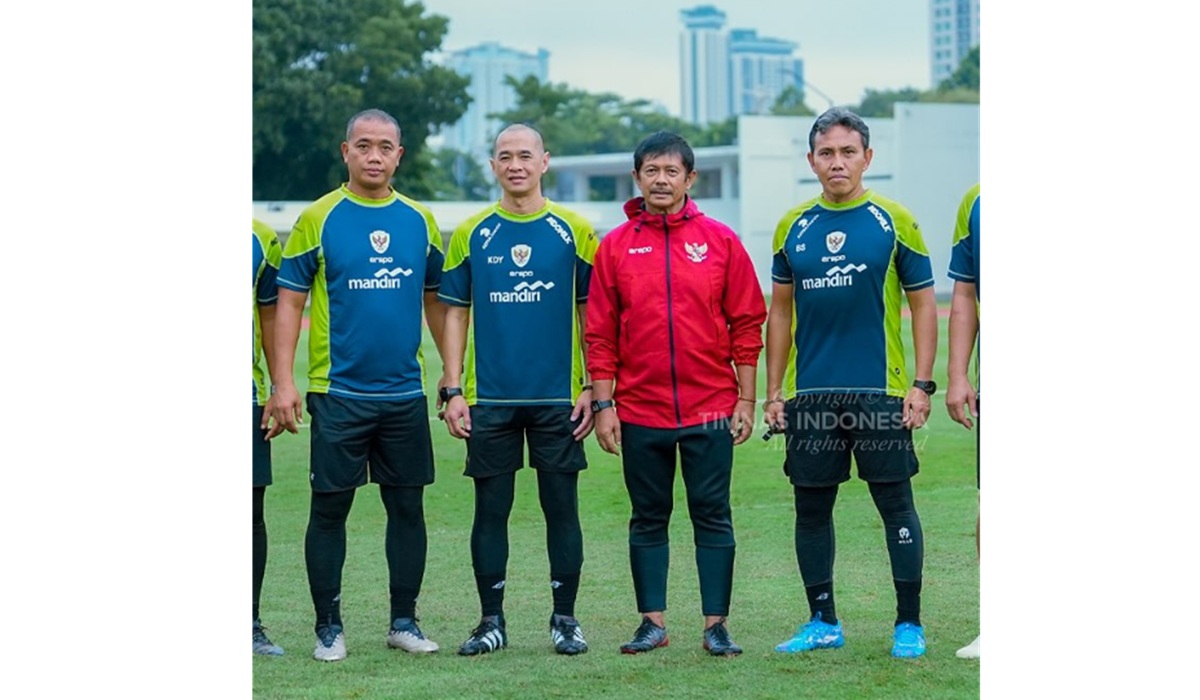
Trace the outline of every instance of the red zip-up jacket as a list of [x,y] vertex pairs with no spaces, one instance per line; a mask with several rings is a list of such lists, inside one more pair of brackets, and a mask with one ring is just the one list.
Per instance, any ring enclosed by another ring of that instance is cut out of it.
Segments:
[[682,211],[668,215],[650,214],[643,209],[643,198],[637,196],[623,206],[629,220],[603,237],[595,255],[587,305],[586,339],[588,372],[593,380],[616,379],[615,398],[620,421],[651,428],[681,428],[715,421],[731,414],[739,394],[734,365],[756,366],[763,346],[762,329],[767,310],[750,257],[734,232],[727,226],[704,215],[689,196]]

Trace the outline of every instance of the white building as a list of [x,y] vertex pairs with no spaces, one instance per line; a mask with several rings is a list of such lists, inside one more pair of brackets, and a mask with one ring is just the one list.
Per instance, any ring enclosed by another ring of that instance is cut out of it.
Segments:
[[952,75],[966,55],[980,43],[980,0],[930,0],[930,29],[931,87],[935,88],[944,80]]
[[471,79],[467,92],[473,99],[462,118],[444,132],[444,145],[472,155],[487,171],[487,161],[491,154],[492,141],[502,125],[497,119],[487,119],[487,114],[507,111],[517,107],[516,91],[505,83],[505,77],[511,76],[519,80],[532,75],[542,82],[547,82],[549,52],[543,48],[532,54],[505,47],[491,41],[450,53],[445,60],[446,66]]
[[[931,255],[938,295],[949,295],[953,285],[946,274],[957,209],[964,193],[979,180],[979,104],[896,103],[891,119],[865,119],[871,133],[872,162],[863,182],[869,188],[906,206],[914,214]],[[751,256],[763,291],[769,293],[773,235],[778,221],[788,209],[821,193],[820,184],[807,162],[808,134],[815,117],[745,116],[738,117],[738,145],[695,149],[698,180],[692,191],[700,210],[737,230]],[[588,219],[601,236],[624,221],[623,201],[637,194],[632,178],[632,152],[623,153],[551,157],[550,170],[556,174],[557,185],[545,193]],[[307,202],[254,202],[254,215],[285,236]],[[455,226],[487,205],[481,202],[433,202],[429,205],[447,241]],[[616,177],[617,201],[587,201],[589,177]]]
[[697,124],[708,124],[725,120],[732,114],[729,74],[729,35],[724,29],[725,13],[710,5],[706,5],[680,11],[683,27],[680,33],[681,104],[681,119]]
[[731,94],[734,114],[766,114],[786,87],[792,86],[804,92],[803,61],[793,55],[798,45],[794,41],[758,36],[756,31],[751,29],[731,29],[729,38]]

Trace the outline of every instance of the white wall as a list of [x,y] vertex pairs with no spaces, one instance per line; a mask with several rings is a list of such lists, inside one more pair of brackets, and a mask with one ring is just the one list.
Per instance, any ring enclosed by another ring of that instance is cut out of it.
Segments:
[[936,283],[935,292],[950,295],[954,283],[946,276],[957,209],[965,192],[980,180],[979,133],[979,105],[899,103],[895,108],[898,162],[895,185],[879,189],[881,193],[898,201],[908,208],[916,218],[931,256]]

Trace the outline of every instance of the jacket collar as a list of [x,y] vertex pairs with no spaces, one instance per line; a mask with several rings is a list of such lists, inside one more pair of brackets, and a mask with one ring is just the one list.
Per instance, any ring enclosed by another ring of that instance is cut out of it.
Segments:
[[[629,220],[636,222],[639,228],[644,225],[656,228],[663,228],[663,215],[648,213],[644,208],[644,198],[640,196],[628,200],[624,206],[624,211]],[[683,208],[679,211],[666,217],[667,225],[674,227],[686,221],[703,215],[693,199],[686,194]]]

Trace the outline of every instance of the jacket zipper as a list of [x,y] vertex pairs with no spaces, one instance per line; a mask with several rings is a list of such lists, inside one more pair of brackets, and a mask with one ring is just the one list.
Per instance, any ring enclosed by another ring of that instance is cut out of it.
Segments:
[[682,420],[680,408],[674,341],[672,305],[669,230],[667,215],[663,214],[665,245],[666,267],[667,315],[670,364],[675,412],[677,427],[682,427]]

